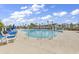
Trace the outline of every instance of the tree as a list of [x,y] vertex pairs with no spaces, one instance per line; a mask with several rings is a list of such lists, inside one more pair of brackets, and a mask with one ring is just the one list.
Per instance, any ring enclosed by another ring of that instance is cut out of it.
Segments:
[[73,23],[71,23],[70,26],[70,30],[73,30]]
[[79,27],[79,21],[78,23],[78,29]]
[[3,29],[1,28],[5,26],[4,25],[0,20],[0,31]]
[[29,24],[32,26],[36,26],[37,25],[33,23]]
[[36,24],[32,23],[29,25],[29,29],[32,29],[33,27],[38,26]]
[[4,27],[4,25],[0,20],[0,28]]
[[76,25],[78,25],[77,29],[79,30],[79,21],[78,24]]

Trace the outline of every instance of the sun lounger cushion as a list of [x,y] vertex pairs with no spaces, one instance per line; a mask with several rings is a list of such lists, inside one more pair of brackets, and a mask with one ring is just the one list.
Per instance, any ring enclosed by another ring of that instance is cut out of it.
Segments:
[[7,38],[15,38],[15,36],[7,36]]

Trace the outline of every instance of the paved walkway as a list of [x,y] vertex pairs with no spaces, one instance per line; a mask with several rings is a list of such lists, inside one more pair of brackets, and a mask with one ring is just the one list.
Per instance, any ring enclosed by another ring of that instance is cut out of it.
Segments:
[[43,40],[45,39],[41,40],[37,40],[27,39],[29,38],[24,35],[26,34],[20,31],[18,31],[17,36],[17,37],[14,43],[10,43],[6,45],[0,46],[0,53],[5,53],[6,54],[13,53],[17,54],[15,53],[24,53],[22,54],[27,53],[44,53],[48,54],[53,53],[79,53],[79,33],[71,31],[65,31],[62,33],[60,33],[57,35],[58,36],[53,39],[49,40]]

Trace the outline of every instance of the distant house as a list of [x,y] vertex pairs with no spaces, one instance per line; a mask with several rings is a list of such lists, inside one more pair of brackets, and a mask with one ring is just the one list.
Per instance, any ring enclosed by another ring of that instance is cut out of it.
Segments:
[[37,26],[34,26],[33,29],[50,29],[50,26],[46,25],[41,25]]

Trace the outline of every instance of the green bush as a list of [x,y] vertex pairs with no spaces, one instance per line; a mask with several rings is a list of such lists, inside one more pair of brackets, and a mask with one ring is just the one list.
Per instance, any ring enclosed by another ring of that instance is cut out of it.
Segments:
[[4,25],[0,20],[0,28],[4,27]]

